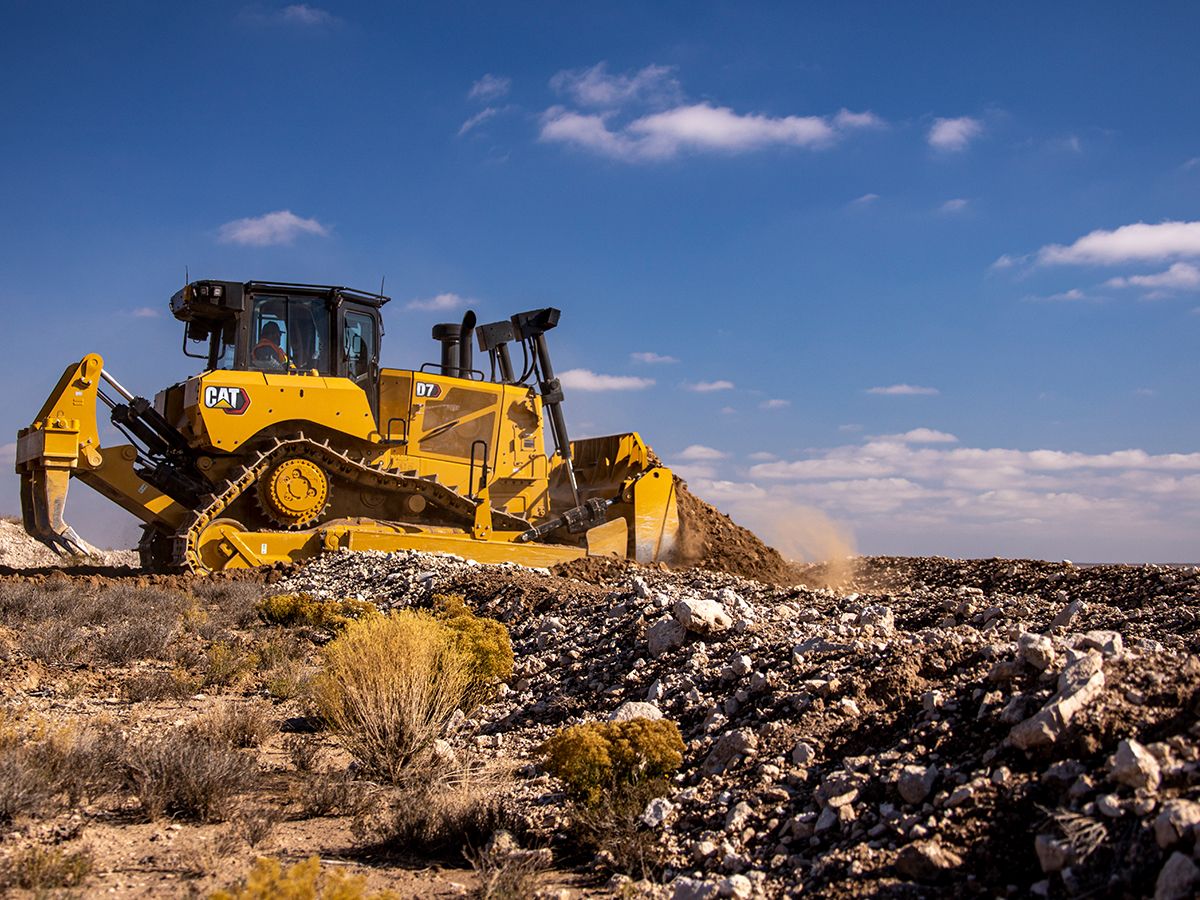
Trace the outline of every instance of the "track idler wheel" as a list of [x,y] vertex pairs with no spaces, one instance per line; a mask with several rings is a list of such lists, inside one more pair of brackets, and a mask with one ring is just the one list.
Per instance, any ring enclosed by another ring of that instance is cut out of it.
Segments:
[[281,461],[273,466],[257,483],[258,504],[266,516],[280,526],[290,529],[300,528],[315,522],[327,507],[330,493],[329,477],[319,464],[308,459],[292,457]]

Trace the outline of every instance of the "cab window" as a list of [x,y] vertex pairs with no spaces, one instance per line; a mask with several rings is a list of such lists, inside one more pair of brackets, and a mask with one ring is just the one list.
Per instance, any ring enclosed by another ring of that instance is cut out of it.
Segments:
[[265,295],[254,297],[251,325],[249,364],[252,368],[277,372],[307,372],[315,370],[322,374],[329,374],[329,314],[325,301],[320,298],[309,298]]
[[376,360],[376,331],[374,318],[366,314],[347,310],[345,314],[343,333],[343,351],[346,362],[346,376],[357,382],[361,382],[370,374],[372,365]]

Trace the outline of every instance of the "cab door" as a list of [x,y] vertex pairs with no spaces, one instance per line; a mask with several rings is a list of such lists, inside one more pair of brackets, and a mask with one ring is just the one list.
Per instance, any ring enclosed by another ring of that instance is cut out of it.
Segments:
[[364,390],[367,395],[372,411],[378,422],[379,392],[379,338],[380,332],[378,316],[370,311],[344,304],[342,308],[339,349],[339,375],[348,378]]

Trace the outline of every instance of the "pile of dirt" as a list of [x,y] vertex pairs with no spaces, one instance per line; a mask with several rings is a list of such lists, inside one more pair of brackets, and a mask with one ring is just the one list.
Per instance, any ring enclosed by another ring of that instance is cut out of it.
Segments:
[[665,853],[664,886],[638,885],[648,897],[933,896],[954,885],[972,895],[1145,894],[1157,884],[1200,885],[1192,853],[1200,844],[1200,664],[1195,654],[1200,613],[1200,569],[1150,566],[1088,567],[1014,560],[861,559],[860,589],[846,591],[772,586],[705,569],[677,571],[631,566],[582,571],[591,584],[537,570],[476,565],[444,556],[381,554],[329,556],[289,576],[286,589],[356,594],[389,608],[423,605],[434,591],[460,591],[479,611],[505,622],[513,638],[518,667],[501,697],[452,739],[527,766],[517,799],[535,839],[554,843],[570,830],[571,810],[556,783],[539,771],[537,746],[557,727],[619,715],[665,716],[678,723],[687,745],[681,773],[644,819]]
[[793,566],[752,532],[736,523],[728,516],[690,492],[685,482],[677,478],[676,487],[680,524],[680,533],[674,565],[724,572],[772,584],[791,584],[796,580]]
[[79,561],[65,560],[44,545],[30,537],[19,522],[13,519],[0,519],[0,568],[7,568],[15,570],[46,567],[56,567],[81,563],[88,565],[109,567],[134,566],[138,564],[137,552],[128,550],[116,551],[101,551],[95,555]]

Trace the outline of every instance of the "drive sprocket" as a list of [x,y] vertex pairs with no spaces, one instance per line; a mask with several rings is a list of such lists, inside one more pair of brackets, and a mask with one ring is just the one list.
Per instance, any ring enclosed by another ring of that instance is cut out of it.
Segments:
[[273,465],[257,483],[257,499],[264,514],[275,523],[287,529],[301,528],[316,521],[327,507],[330,495],[330,483],[328,475],[318,463],[310,459],[290,456]]

